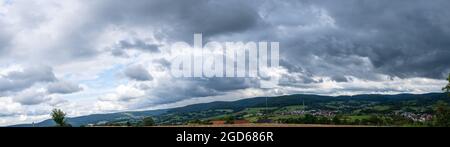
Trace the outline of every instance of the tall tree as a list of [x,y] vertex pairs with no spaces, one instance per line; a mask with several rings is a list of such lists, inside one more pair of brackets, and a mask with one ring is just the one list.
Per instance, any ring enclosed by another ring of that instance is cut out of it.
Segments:
[[447,92],[449,95],[450,97],[450,72],[449,75],[447,79],[447,81],[449,82],[445,87],[444,86],[442,90],[445,92]]
[[[450,108],[449,108],[447,103],[443,101],[439,101],[435,106],[435,110],[436,114],[434,120],[435,126],[444,127],[450,127]],[[442,90],[447,93],[449,94],[449,98],[450,96],[450,73],[447,79],[449,82]]]
[[440,127],[450,127],[450,110],[447,103],[443,102],[444,101],[439,101],[435,106],[435,114],[436,112],[434,119],[434,125]]
[[57,125],[59,127],[69,127],[71,126],[68,122],[67,124],[66,116],[66,112],[65,114],[62,110],[58,109],[53,109],[51,115],[51,116],[53,120]]

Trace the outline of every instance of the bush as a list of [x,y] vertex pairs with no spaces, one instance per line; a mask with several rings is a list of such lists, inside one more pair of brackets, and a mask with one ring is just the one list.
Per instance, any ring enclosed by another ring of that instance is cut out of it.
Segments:
[[152,117],[147,117],[143,119],[143,126],[154,126],[155,124],[155,122]]

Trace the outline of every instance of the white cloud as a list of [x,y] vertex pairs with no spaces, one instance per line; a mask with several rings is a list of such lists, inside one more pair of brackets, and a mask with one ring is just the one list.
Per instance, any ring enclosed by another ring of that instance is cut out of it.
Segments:
[[0,97],[0,116],[10,116],[19,115],[23,110],[23,109],[20,104],[15,102],[10,98],[4,97]]
[[43,103],[48,101],[52,98],[49,97],[44,89],[27,89],[17,94],[13,99],[14,101],[19,103],[23,105],[35,105]]
[[119,85],[121,86],[117,87],[115,93],[108,94],[99,98],[99,100],[104,101],[128,101],[145,96],[145,92],[137,88],[132,85]]

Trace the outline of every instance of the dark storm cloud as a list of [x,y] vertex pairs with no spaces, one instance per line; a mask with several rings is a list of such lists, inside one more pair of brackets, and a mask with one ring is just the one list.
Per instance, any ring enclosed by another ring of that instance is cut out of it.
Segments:
[[[97,39],[111,27],[116,27],[125,30],[136,28],[142,28],[149,31],[147,34],[155,34],[155,38],[163,38],[169,41],[181,41],[192,42],[192,35],[195,33],[203,33],[205,40],[210,36],[232,33],[243,32],[256,26],[261,22],[256,8],[250,3],[236,0],[226,1],[194,0],[186,0],[182,1],[172,0],[136,0],[132,1],[112,0],[101,0],[97,1],[84,1],[82,9],[78,10],[83,17],[74,16],[53,18],[56,22],[60,21],[65,22],[76,22],[68,25],[46,28],[44,29],[58,29],[53,31],[57,32],[57,37],[49,46],[35,46],[34,49],[53,53],[60,55],[49,58],[47,54],[41,55],[46,63],[64,63],[73,61],[75,59],[85,59],[94,58],[104,50],[98,47]],[[49,15],[44,11],[39,9],[34,12],[38,17],[34,17],[23,14],[16,17],[24,21],[21,27],[31,32],[38,32],[39,26],[46,26],[48,19],[54,17]],[[123,41],[119,43],[119,47],[131,47],[142,51],[159,52],[159,47],[160,46],[137,39],[132,42]],[[0,28],[0,52],[4,46],[11,41],[4,38],[10,38],[10,36],[4,36]],[[112,48],[112,54],[118,56],[126,56],[121,48]],[[30,3],[29,8],[37,8],[42,7],[36,3]],[[64,23],[56,23],[57,26]]]
[[202,85],[211,89],[213,89],[217,91],[224,92],[241,89],[252,88],[253,86],[253,88],[257,87],[259,83],[258,82],[257,80],[249,78],[212,78],[210,79],[206,79],[202,80]]
[[[263,18],[263,28],[254,27],[250,34],[242,34],[237,37],[253,40],[258,39],[279,41],[281,45],[281,66],[286,67],[290,73],[301,72],[305,76],[325,76],[339,82],[345,82],[345,76],[352,76],[363,79],[372,80],[380,80],[376,74],[384,74],[403,78],[422,77],[441,79],[449,72],[450,54],[450,19],[446,16],[450,16],[450,10],[446,7],[450,2],[442,0],[430,2],[426,1],[393,1],[383,0],[379,1],[359,0],[336,1],[328,0],[310,1],[305,0],[301,1],[268,1],[269,6],[256,8],[261,11],[267,9]],[[287,33],[280,33],[280,27],[284,28]],[[311,80],[298,80],[290,79],[285,81],[309,81]]]
[[[315,76],[328,77],[332,80],[338,82],[348,82],[347,76],[368,80],[383,80],[377,74],[384,74],[403,78],[416,77],[442,78],[445,73],[449,71],[450,56],[449,52],[450,44],[447,40],[450,36],[450,22],[446,16],[450,15],[450,11],[445,6],[450,4],[446,1],[427,2],[423,1],[359,1],[355,0],[341,1],[322,0],[316,1],[266,1],[262,2],[250,1],[208,1],[186,1],[174,3],[167,1],[143,1],[124,3],[116,1],[106,3],[100,2],[102,6],[97,9],[98,15],[104,20],[120,24],[127,24],[132,26],[147,25],[156,26],[163,30],[162,36],[171,40],[192,42],[192,33],[203,33],[207,41],[209,37],[215,37],[226,41],[231,40],[260,40],[279,41],[281,45],[282,66],[287,68],[290,74],[283,75],[281,85],[291,85],[297,83],[319,83],[324,81],[311,78]],[[178,95],[164,89],[155,93],[162,97],[193,97],[215,95],[230,90],[244,89],[250,87],[239,82],[223,80],[208,82],[197,79],[174,87],[179,94]]]
[[152,94],[157,97],[152,103],[153,105],[162,104],[166,104],[175,102],[196,97],[203,97],[217,95],[220,93],[217,91],[204,86],[200,81],[190,80],[183,80],[177,79],[168,81],[170,80],[163,81],[155,88],[151,89],[149,93]]
[[[96,55],[98,51],[91,40],[95,40],[103,30],[109,26],[117,26],[122,28],[149,27],[156,29],[155,36],[174,41],[183,41],[192,42],[192,33],[203,33],[206,41],[211,37],[221,37],[225,40],[263,40],[280,41],[283,59],[314,75],[333,76],[341,76],[349,75],[361,78],[373,79],[367,72],[385,74],[402,77],[423,77],[440,78],[449,70],[449,47],[450,21],[447,17],[450,13],[446,7],[450,2],[443,0],[438,0],[431,2],[421,0],[405,1],[396,1],[382,0],[378,1],[364,0],[347,0],[343,1],[323,0],[276,1],[272,0],[262,1],[240,1],[236,0],[226,1],[194,0],[175,1],[171,0],[139,0],[131,1],[111,0],[87,1],[85,11],[89,14],[72,27],[65,30],[72,30],[62,34],[60,43],[52,45],[57,53],[64,55],[53,58],[75,58]],[[141,40],[119,42],[119,46],[139,49],[152,52],[159,52],[158,46]],[[370,70],[363,70],[357,64],[362,63],[361,58],[367,57],[374,67]],[[326,14],[334,21],[336,28],[321,26]],[[122,49],[113,49],[112,54],[119,56],[124,55]],[[310,62],[315,58],[320,58],[324,64]],[[42,24],[42,19],[33,21],[28,24]],[[4,38],[1,32],[0,37],[1,44],[7,44]],[[285,28],[288,34],[280,33],[280,28]],[[353,61],[347,60],[349,56],[356,56]],[[296,31],[299,27],[308,31]],[[342,59],[347,61],[338,61]]]
[[346,77],[342,76],[335,76],[330,78],[333,78],[331,79],[337,82],[348,82],[348,79]]
[[[74,27],[69,27],[72,31],[61,34],[63,42],[50,46],[57,48],[61,52],[69,51],[69,59],[94,55],[98,53],[92,42],[108,26],[116,26],[120,28],[154,28],[156,36],[171,41],[181,41],[192,42],[192,34],[197,33],[203,33],[205,41],[212,38],[219,38],[223,40],[279,41],[281,45],[282,66],[287,68],[290,74],[284,75],[282,84],[297,83],[311,83],[322,82],[311,77],[320,76],[328,77],[337,82],[346,82],[348,76],[371,80],[379,80],[375,74],[383,74],[402,77],[423,77],[440,78],[449,70],[450,42],[450,21],[447,17],[450,13],[446,7],[450,2],[442,0],[430,2],[425,1],[351,0],[340,1],[324,0],[312,1],[308,0],[290,1],[240,1],[236,0],[228,1],[190,0],[179,1],[155,0],[146,1],[142,0],[129,1],[113,0],[86,1],[86,12],[90,14],[81,20]],[[178,88],[181,93],[188,95],[190,90],[193,96],[205,96],[233,90],[249,88],[253,85],[239,80],[211,80],[207,81],[196,79]],[[112,51],[113,55],[120,56],[125,55],[123,50],[132,49],[153,53],[162,52],[158,45],[145,41],[140,38],[134,38],[130,40],[119,40]],[[148,71],[127,69],[125,73],[129,78],[141,81],[153,79]],[[30,84],[13,84],[16,86],[4,86],[0,88],[11,87],[29,87]],[[2,45],[7,37],[2,33],[0,39]],[[160,61],[161,66],[169,67],[170,63]],[[0,82],[3,86],[10,81],[4,79]],[[161,97],[172,92],[160,92]],[[29,24],[43,24],[38,21]],[[190,84],[200,85],[198,88]],[[187,88],[193,86],[193,90]]]
[[93,13],[99,21],[105,21],[114,24],[132,26],[152,26],[164,31],[163,36],[169,36],[169,38],[177,41],[182,40],[191,40],[194,33],[204,33],[205,36],[209,36],[226,33],[239,32],[254,27],[260,19],[256,9],[249,3],[236,0],[226,1],[192,0],[177,1],[175,0],[153,0],[147,1],[139,0],[135,1],[107,0],[92,2],[95,9]]
[[150,89],[149,94],[154,95],[159,98],[151,103],[152,105],[159,104],[166,104],[183,100],[199,97],[215,96],[220,95],[235,90],[250,88],[256,88],[259,84],[257,80],[252,79],[240,78],[216,78],[208,79],[198,78],[192,79],[188,78],[184,79],[173,79],[169,81],[161,81],[156,88]]
[[[324,35],[325,40],[321,43],[328,44],[328,47],[317,50],[316,54],[326,54],[330,56],[342,56],[357,55],[369,58],[375,67],[376,71],[394,76],[405,77],[420,77],[441,78],[449,71],[450,55],[450,21],[449,17],[450,11],[447,7],[450,3],[449,1],[439,0],[431,2],[418,0],[408,1],[393,1],[383,0],[379,1],[361,0],[349,0],[347,1],[321,1],[317,2],[317,6],[324,7],[335,20],[337,25],[341,28],[342,33]],[[332,44],[332,39],[345,42],[345,46],[341,45]]]

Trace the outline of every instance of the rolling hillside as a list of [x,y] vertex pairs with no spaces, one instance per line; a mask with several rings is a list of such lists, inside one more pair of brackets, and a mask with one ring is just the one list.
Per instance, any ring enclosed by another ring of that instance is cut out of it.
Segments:
[[[334,109],[329,104],[337,103],[337,104],[341,103],[342,106],[351,104],[356,106],[365,103],[381,104],[375,108],[380,109],[384,109],[384,107],[389,106],[388,109],[402,109],[404,103],[413,101],[418,105],[429,106],[439,100],[449,101],[446,94],[440,93],[430,93],[428,94],[420,94],[416,95],[412,94],[386,95],[366,95],[344,96],[330,97],[332,96],[306,95],[299,94],[297,95],[293,95],[274,97],[267,97],[267,107],[266,104],[266,97],[259,97],[230,102],[216,102],[197,104],[176,108],[160,110],[143,111],[135,112],[126,112],[106,114],[96,114],[85,116],[70,118],[67,120],[74,126],[80,126],[90,124],[97,124],[101,122],[108,122],[124,120],[137,120],[149,116],[156,117],[160,119],[172,119],[172,117],[188,117],[183,120],[196,119],[202,119],[211,117],[210,115],[196,116],[189,116],[196,112],[204,112],[214,110],[227,110],[234,112],[246,111],[250,108],[272,107],[283,108],[289,106],[303,105],[306,104],[311,108],[320,109]],[[52,120],[46,120],[34,125],[40,127],[53,126],[54,124]],[[15,125],[10,127],[31,127],[31,124],[23,124],[21,125]],[[340,108],[338,104],[335,109],[345,111],[347,108]],[[213,115],[220,115],[218,114],[210,114]],[[355,105],[354,102],[358,102]]]

